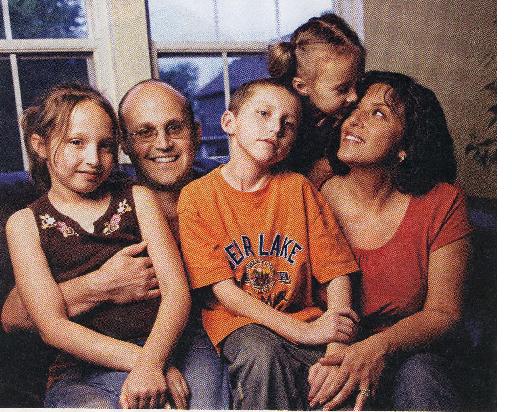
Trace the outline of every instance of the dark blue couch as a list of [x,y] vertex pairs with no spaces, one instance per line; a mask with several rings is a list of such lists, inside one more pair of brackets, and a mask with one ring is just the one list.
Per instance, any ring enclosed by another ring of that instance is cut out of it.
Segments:
[[[463,368],[468,373],[464,377],[464,397],[466,404],[464,409],[479,410],[496,410],[496,201],[487,199],[468,198],[469,215],[475,230],[473,237],[473,257],[467,283],[464,324],[469,339],[462,358],[464,363]],[[45,346],[35,333],[20,333],[10,336],[0,331],[0,407],[41,407],[41,397],[44,390],[46,378],[46,369],[53,356],[53,351]],[[38,196],[24,171],[16,174],[0,174],[0,304],[3,304],[6,295],[13,285],[12,270],[8,257],[5,238],[5,221],[10,214],[25,206]]]

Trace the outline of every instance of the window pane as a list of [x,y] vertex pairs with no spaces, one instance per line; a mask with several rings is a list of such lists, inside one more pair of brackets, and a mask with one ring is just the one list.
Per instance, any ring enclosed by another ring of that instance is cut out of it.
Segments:
[[203,136],[201,146],[196,157],[195,169],[201,173],[205,173],[218,165],[227,161],[228,151],[227,140],[220,126],[220,118],[225,109],[223,78],[223,65],[221,56],[192,55],[188,57],[177,56],[158,58],[160,78],[179,90],[191,100],[196,119],[201,123]]
[[4,39],[6,38],[5,33],[5,29],[3,19],[3,11],[1,7],[0,8],[0,39]]
[[7,172],[23,170],[23,164],[16,109],[12,75],[9,58],[0,56],[0,172]]
[[235,91],[239,86],[248,81],[270,76],[267,69],[267,60],[265,54],[250,54],[236,55],[230,54],[228,59],[229,63],[229,81],[231,93]]
[[209,41],[216,40],[214,17],[214,6],[212,0],[198,0],[194,1],[186,0],[149,0],[148,4],[151,34],[152,40],[159,41]]
[[75,81],[84,84],[88,84],[87,60],[87,56],[65,57],[59,57],[53,56],[49,57],[35,56],[18,57],[18,67],[21,87],[21,91],[23,107],[25,108],[34,102],[34,99],[40,95],[49,88],[60,83]]
[[277,28],[275,14],[275,0],[261,0],[257,1],[251,0],[217,0],[219,11],[219,18],[220,40],[229,41],[269,41],[277,36]]
[[13,0],[9,0],[9,9],[13,38],[18,39],[43,38],[80,38],[87,37],[87,29],[85,7],[84,0]]
[[280,0],[279,5],[280,31],[282,36],[290,34],[299,26],[307,21],[309,18],[321,15],[323,13],[332,11],[332,0]]

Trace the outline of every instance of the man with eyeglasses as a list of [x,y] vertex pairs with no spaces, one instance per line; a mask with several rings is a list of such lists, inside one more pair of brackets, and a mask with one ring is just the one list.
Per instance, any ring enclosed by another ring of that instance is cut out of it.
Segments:
[[[177,204],[180,190],[195,177],[192,168],[195,155],[201,141],[201,127],[195,120],[190,102],[182,95],[166,83],[156,80],[145,80],[132,87],[120,101],[118,112],[122,137],[121,146],[134,164],[138,180],[155,191],[177,241],[179,241],[177,214]],[[229,409],[229,386],[227,368],[220,360],[202,327],[200,320],[200,296],[193,296],[194,303],[189,323],[173,356],[176,365],[184,375],[190,390],[189,409]]]
[[[195,120],[190,103],[186,98],[166,83],[149,79],[141,82],[132,87],[121,100],[119,110],[123,149],[129,156],[135,168],[138,180],[156,192],[174,235],[179,241],[176,208],[181,188],[195,177],[192,169],[193,161],[201,140],[201,127]],[[66,301],[69,316],[74,316],[87,311],[103,302],[125,303],[158,296],[159,292],[154,273],[146,257],[137,256],[144,250],[140,245],[134,245],[120,251],[95,272],[60,284],[61,290]],[[229,409],[229,387],[227,370],[221,362],[198,320],[200,311],[196,310],[190,314],[191,321],[183,335],[180,345],[173,353],[172,361],[184,374],[188,387],[180,389],[191,394],[187,406],[192,409]],[[2,308],[2,326],[8,332],[33,329],[33,325],[17,293],[16,288],[12,288]],[[76,290],[88,290],[87,296],[76,296]],[[0,406],[18,406],[15,404],[5,404],[0,398]],[[38,406],[36,400],[24,406]],[[79,288],[74,282],[84,282]]]
[[119,115],[122,139],[121,145],[123,149],[129,156],[135,167],[138,179],[142,183],[151,188],[157,193],[176,237],[178,238],[176,208],[180,190],[194,178],[192,170],[193,161],[201,140],[201,126],[195,121],[190,103],[187,99],[166,83],[155,80],[145,80],[132,87],[121,100],[119,106]]

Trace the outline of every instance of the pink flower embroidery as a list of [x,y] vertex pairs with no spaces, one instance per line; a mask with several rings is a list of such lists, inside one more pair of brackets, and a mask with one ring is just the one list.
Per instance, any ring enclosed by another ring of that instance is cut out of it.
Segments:
[[132,211],[132,207],[128,204],[126,198],[120,203],[116,213],[113,215],[108,223],[105,223],[105,228],[104,226],[103,232],[105,235],[109,235],[119,229],[121,220],[121,216],[126,213]]
[[119,225],[119,224],[121,220],[121,216],[117,213],[113,215],[111,219],[111,224],[115,225]]
[[48,229],[54,227],[62,233],[65,238],[72,236],[79,236],[72,227],[67,226],[65,222],[60,221],[56,221],[56,219],[47,214],[39,216],[41,220],[41,229]]

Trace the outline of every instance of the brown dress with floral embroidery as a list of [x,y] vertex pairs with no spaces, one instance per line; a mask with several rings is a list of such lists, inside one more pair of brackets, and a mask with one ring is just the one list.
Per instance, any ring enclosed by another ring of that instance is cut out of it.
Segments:
[[[54,278],[59,283],[69,280],[96,270],[122,248],[140,242],[141,236],[132,195],[132,185],[127,185],[112,194],[112,199],[106,212],[94,224],[94,233],[88,233],[73,219],[58,212],[50,202],[47,193],[30,205],[38,223],[41,245]],[[152,300],[120,305],[105,303],[74,320],[106,335],[125,340],[147,336],[151,330],[160,302],[158,298]]]
[[[94,233],[88,233],[77,222],[57,211],[50,202],[47,193],[28,206],[35,215],[38,226],[41,246],[46,256],[52,274],[57,283],[81,276],[96,270],[122,248],[142,241],[132,194],[132,185],[127,184],[112,192],[111,202],[106,212],[94,224]],[[148,336],[156,317],[161,298],[119,305],[108,302],[101,304],[92,310],[73,319],[74,321],[101,333],[122,340],[134,340]],[[61,357],[57,362],[62,367],[64,363],[69,365],[69,354],[66,361]],[[54,378],[56,370],[52,367]]]

